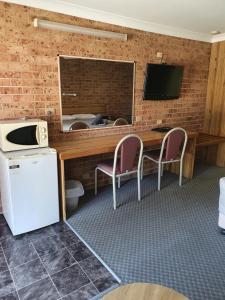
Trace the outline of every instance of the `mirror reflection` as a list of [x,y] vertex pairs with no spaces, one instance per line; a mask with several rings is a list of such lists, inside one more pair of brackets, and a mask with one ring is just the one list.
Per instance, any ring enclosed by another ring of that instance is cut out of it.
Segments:
[[134,62],[130,62],[84,58],[59,56],[60,81],[61,97],[62,119],[62,130],[66,131],[107,127],[128,125],[132,123],[133,98],[134,72]]

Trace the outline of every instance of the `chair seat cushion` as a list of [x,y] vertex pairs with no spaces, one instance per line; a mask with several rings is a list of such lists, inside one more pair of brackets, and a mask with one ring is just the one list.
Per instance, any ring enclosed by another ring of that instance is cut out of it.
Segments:
[[[149,151],[143,154],[146,155],[151,158],[155,160],[156,161],[160,160],[159,159],[160,153],[160,149],[157,149]],[[167,161],[165,157],[165,150],[162,157],[162,162],[163,162]],[[178,159],[180,159],[180,157],[179,155],[176,159],[170,160],[172,161]]]
[[[111,174],[113,173],[113,163],[114,163],[113,159],[111,160],[107,160],[102,162],[97,165],[97,167]],[[121,174],[122,174],[120,170],[120,161],[118,158],[117,162],[116,171],[116,175]],[[137,168],[135,165],[132,170],[133,171],[137,170]],[[122,173],[124,174],[127,172]]]
[[[102,162],[97,165],[97,167],[111,174],[113,173],[113,163],[114,163],[113,159],[111,160],[107,160]],[[120,172],[120,164],[119,160],[117,161],[116,174],[119,174]]]

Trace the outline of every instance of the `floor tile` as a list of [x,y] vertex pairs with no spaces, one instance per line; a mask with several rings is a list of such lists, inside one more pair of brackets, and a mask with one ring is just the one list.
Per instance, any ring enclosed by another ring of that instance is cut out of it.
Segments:
[[11,276],[9,271],[5,271],[0,273],[0,298],[7,295],[12,292],[15,291],[15,287]]
[[8,270],[8,268],[4,255],[2,251],[0,251],[0,272],[2,272]]
[[74,291],[87,284],[90,282],[89,280],[82,270],[78,264],[75,264],[59,272],[52,275],[51,277],[58,290],[62,296],[69,294]]
[[15,292],[11,293],[7,295],[0,298],[2,300],[19,300],[17,293],[18,292]]
[[62,270],[63,269],[70,266],[75,263],[77,262],[75,260],[65,247],[64,249],[59,249],[49,254],[42,257],[41,258],[43,262],[45,267],[50,275],[51,274],[52,274]]
[[33,242],[33,244],[39,255],[41,256],[49,254],[52,252],[56,251],[57,249],[64,248],[64,245],[58,236],[55,235],[51,236],[43,237],[37,241]]
[[93,255],[91,251],[81,242],[74,244],[69,247],[68,248],[69,251],[78,262],[89,257]]
[[16,248],[7,248],[9,249],[5,250],[5,254],[7,261],[8,264],[10,268],[13,268],[30,261],[38,258],[37,254],[34,248],[31,244]]
[[71,231],[67,231],[58,233],[58,235],[63,243],[66,247],[72,245],[72,244],[80,242],[79,238],[76,236],[74,232],[70,230]]
[[15,282],[17,289],[21,289],[21,288],[33,283],[34,282],[36,281],[44,278],[47,277],[47,273],[39,259],[35,259],[37,260],[32,261],[17,267],[13,269],[11,269],[12,275]]
[[0,226],[0,241],[5,240],[3,239],[9,238],[12,234],[7,224],[5,223],[1,223]]
[[57,291],[49,277],[46,278],[41,280],[34,283],[19,290],[18,292],[20,299],[21,300],[55,300],[59,298],[59,295]]
[[114,286],[117,287],[115,286],[119,285],[115,278],[111,275],[109,276],[100,278],[95,281],[94,282],[95,287],[97,288],[100,293],[105,291],[105,290],[109,289]]
[[33,231],[28,234],[31,241],[36,241],[46,237],[49,236],[55,235],[55,232],[51,226],[46,226],[48,227],[44,227]]
[[102,277],[110,276],[111,274],[104,266],[96,257],[92,256],[84,260],[79,263],[82,268],[84,271],[92,281],[94,281],[99,278]]
[[15,236],[14,237],[11,233],[6,239],[2,240],[2,246],[4,250],[6,250],[10,248],[11,250],[14,249],[18,249],[16,248],[24,246],[26,245],[30,243],[30,242],[29,238],[27,234],[23,234]]
[[61,232],[71,231],[71,230],[67,224],[65,222],[61,221],[61,222],[56,223],[52,225],[51,226],[53,230],[57,233],[63,233]]
[[63,300],[88,300],[92,298],[98,294],[99,293],[98,291],[92,283],[91,283],[87,285],[83,287],[82,287],[76,291],[64,297],[63,296]]

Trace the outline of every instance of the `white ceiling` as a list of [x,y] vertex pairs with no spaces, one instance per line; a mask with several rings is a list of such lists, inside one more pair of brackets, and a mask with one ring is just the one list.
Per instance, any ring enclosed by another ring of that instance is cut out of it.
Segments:
[[[34,0],[6,0],[6,2],[10,2],[48,10],[85,18],[138,29],[197,40],[213,42],[221,40],[225,40],[225,0],[136,0],[114,0],[110,1],[104,0],[42,0],[38,1]],[[218,30],[222,33],[214,36],[209,33],[214,30]]]

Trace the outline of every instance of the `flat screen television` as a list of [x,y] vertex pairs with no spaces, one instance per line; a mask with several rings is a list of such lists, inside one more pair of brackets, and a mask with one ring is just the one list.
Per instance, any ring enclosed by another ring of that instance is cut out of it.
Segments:
[[146,75],[144,84],[143,95],[143,100],[164,100],[177,99],[179,98],[182,81],[183,75],[183,71],[184,67],[176,65],[158,64],[147,64]]

